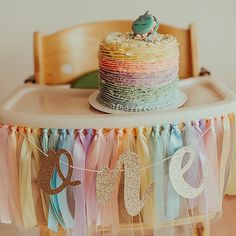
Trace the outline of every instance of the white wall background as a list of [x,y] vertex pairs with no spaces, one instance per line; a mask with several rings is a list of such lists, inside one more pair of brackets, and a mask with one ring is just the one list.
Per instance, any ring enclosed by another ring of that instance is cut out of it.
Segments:
[[[200,65],[204,65],[216,76],[222,80],[236,92],[235,74],[236,76],[236,15],[235,11],[236,7],[236,0],[131,0],[62,0],[0,0],[0,100],[15,89],[17,86],[22,85],[25,78],[33,73],[33,57],[32,36],[34,31],[39,31],[47,33],[51,33],[58,30],[86,22],[109,19],[133,19],[148,10],[153,14],[158,17],[161,22],[181,27],[186,27],[189,23],[194,22],[197,24],[198,32],[198,39],[199,57]],[[11,230],[6,226],[0,229],[0,235],[21,235],[13,229]],[[35,231],[31,235],[36,235]]]
[[236,4],[236,0],[132,0],[65,0],[0,0],[0,92],[0,100],[21,84],[25,78],[33,73],[33,61],[32,38],[33,32],[38,30],[45,33],[51,33],[58,30],[86,22],[109,19],[133,19],[148,9],[152,13],[158,17],[161,22],[181,27],[186,27],[189,23],[194,22],[197,24],[198,32],[198,44],[200,65],[204,65],[216,76],[222,80],[236,92],[235,74],[236,70],[236,13],[235,15]]

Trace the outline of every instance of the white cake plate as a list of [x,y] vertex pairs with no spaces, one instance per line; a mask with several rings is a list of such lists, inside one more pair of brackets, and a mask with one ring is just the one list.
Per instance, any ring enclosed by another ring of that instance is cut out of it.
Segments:
[[156,111],[171,110],[176,109],[184,105],[184,103],[187,101],[187,97],[186,94],[182,91],[180,89],[175,103],[168,106],[164,108],[150,111],[137,112],[123,111],[118,110],[114,110],[105,106],[101,104],[97,101],[97,97],[99,93],[99,90],[94,91],[89,97],[89,102],[92,107],[100,111],[111,114],[115,114],[130,113],[146,113]]

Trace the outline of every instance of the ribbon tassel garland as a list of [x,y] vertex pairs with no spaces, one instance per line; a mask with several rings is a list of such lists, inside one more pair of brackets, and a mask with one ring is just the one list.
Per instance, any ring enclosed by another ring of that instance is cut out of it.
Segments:
[[[102,230],[118,236],[124,228],[132,234],[145,235],[145,229],[152,229],[155,236],[162,234],[164,226],[173,229],[180,222],[191,225],[190,217],[202,217],[206,219],[222,211],[222,201],[226,184],[226,193],[235,194],[235,156],[236,151],[235,134],[235,114],[230,114],[206,119],[178,124],[159,124],[152,127],[135,127],[115,129],[78,129],[32,128],[4,125],[0,125],[0,155],[1,159],[0,170],[1,176],[0,180],[3,191],[0,191],[0,218],[3,223],[15,222],[18,227],[31,228],[46,220],[50,229],[57,231],[59,225],[66,229],[72,229],[72,236],[81,235],[85,236],[100,235]],[[43,168],[39,164],[43,160],[54,164],[45,164]],[[36,204],[35,197],[41,202]],[[230,179],[227,185],[228,174]],[[62,153],[58,158],[57,153]]]

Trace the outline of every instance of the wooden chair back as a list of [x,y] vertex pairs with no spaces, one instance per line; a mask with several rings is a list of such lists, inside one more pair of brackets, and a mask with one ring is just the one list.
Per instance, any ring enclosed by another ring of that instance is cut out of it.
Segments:
[[[42,35],[38,32],[34,32],[34,52],[35,72],[34,74],[36,82],[42,84],[64,84],[69,83],[76,79],[80,76],[88,72],[98,69],[98,50],[100,41],[110,32],[128,32],[131,30],[132,20],[117,20],[115,21],[106,21],[84,24],[48,35]],[[197,55],[195,25],[189,25],[188,29],[181,29],[166,25],[160,25],[158,33],[171,34],[175,36],[179,42],[180,54],[180,70],[179,72],[180,78],[186,78],[198,75]]]
[[196,28],[195,24],[190,24],[187,29],[182,29],[174,27],[167,25],[160,25],[160,27],[158,31],[159,32],[163,34],[170,34],[176,37],[179,43],[180,59],[179,71],[179,75],[181,79],[187,78],[195,76],[198,76],[199,72],[198,62],[197,45],[196,32]]

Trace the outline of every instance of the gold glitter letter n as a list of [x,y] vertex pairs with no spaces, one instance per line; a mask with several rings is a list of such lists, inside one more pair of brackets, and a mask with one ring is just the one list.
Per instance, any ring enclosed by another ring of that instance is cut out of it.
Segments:
[[140,200],[140,186],[141,182],[140,177],[140,160],[139,156],[135,153],[131,152],[124,152],[119,158],[116,163],[114,170],[110,170],[109,168],[105,167],[101,167],[97,173],[96,184],[96,195],[98,203],[103,204],[110,200],[116,180],[119,175],[124,163],[124,196],[125,206],[128,213],[132,216],[139,214],[151,192],[153,191],[154,185],[153,183],[150,185],[143,195]]

